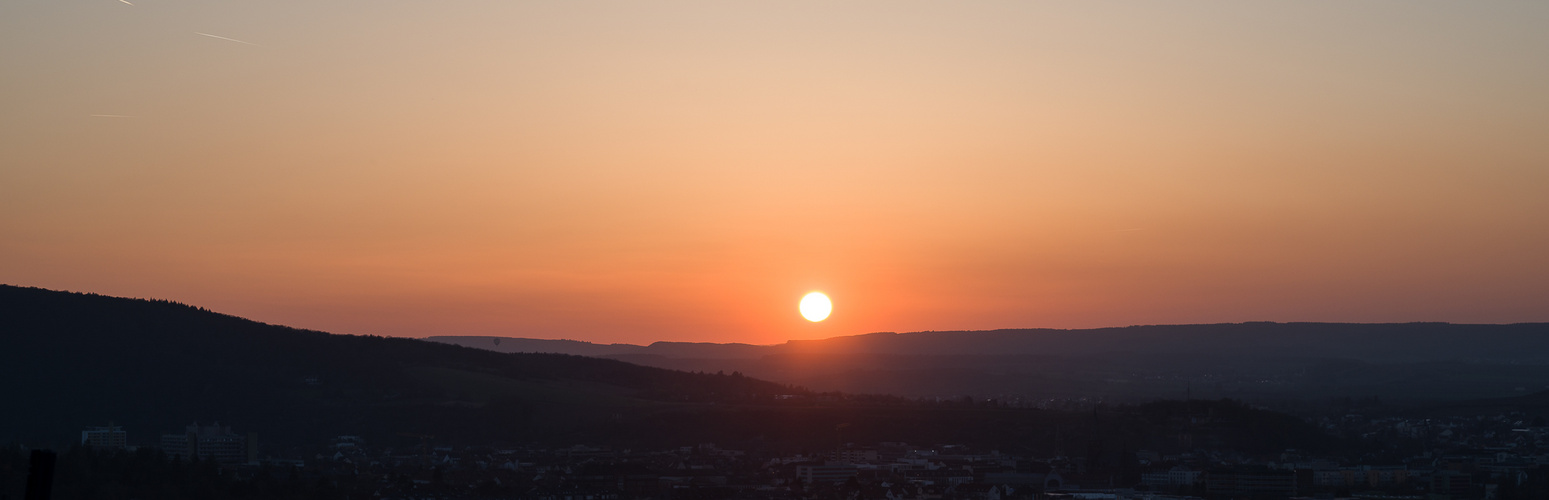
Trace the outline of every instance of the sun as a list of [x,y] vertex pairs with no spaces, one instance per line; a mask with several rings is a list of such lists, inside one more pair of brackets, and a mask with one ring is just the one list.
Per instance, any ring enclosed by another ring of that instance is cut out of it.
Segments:
[[822,321],[828,317],[832,310],[832,304],[829,298],[824,294],[820,292],[811,292],[803,297],[800,302],[799,308],[803,317],[812,322],[818,322]]

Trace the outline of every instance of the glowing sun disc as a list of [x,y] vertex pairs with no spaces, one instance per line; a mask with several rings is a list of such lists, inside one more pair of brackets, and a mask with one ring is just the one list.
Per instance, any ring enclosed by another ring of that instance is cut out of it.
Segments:
[[802,316],[808,320],[814,322],[822,321],[828,317],[832,310],[832,304],[828,297],[822,293],[818,292],[813,292],[804,296],[800,302],[799,308]]

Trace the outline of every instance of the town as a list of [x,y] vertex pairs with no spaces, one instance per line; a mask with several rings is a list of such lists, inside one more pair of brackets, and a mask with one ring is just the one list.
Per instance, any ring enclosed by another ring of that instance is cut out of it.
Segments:
[[[1544,498],[1549,492],[1549,428],[1542,419],[1519,413],[1431,418],[1371,417],[1351,413],[1306,419],[1325,432],[1357,441],[1356,451],[1322,455],[1293,449],[1255,454],[1233,451],[1213,444],[1208,434],[1181,433],[1175,451],[1136,449],[1115,460],[1080,454],[1037,456],[989,447],[947,443],[837,443],[832,448],[781,454],[770,446],[693,443],[667,449],[634,449],[595,445],[552,446],[446,445],[430,435],[402,434],[379,442],[344,434],[310,446],[265,446],[256,435],[216,423],[187,425],[183,431],[131,438],[129,430],[113,425],[84,428],[79,443],[64,452],[110,463],[114,458],[197,465],[231,488],[295,488],[338,498],[607,500],[646,499],[928,499],[997,500],[1008,499],[1165,500],[1249,498],[1472,499]],[[1200,414],[1174,418],[1205,429],[1214,416]],[[24,448],[12,446],[7,472],[14,475]]]

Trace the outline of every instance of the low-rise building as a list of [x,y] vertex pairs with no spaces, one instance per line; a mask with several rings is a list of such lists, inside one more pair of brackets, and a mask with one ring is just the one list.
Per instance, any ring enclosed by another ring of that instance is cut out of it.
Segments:
[[831,482],[842,482],[859,474],[858,468],[849,464],[827,464],[823,465],[803,465],[797,466],[797,477],[806,483]]
[[115,426],[110,422],[108,426],[98,427],[89,427],[81,432],[81,444],[96,449],[125,449],[127,445],[127,434],[120,426]]
[[1141,474],[1141,484],[1153,487],[1166,487],[1191,486],[1200,480],[1203,471],[1193,469],[1179,465],[1165,471],[1145,473]]
[[1295,496],[1297,488],[1295,472],[1291,471],[1251,468],[1213,469],[1206,476],[1207,490],[1211,497],[1281,498]]
[[257,450],[256,435],[250,433],[244,436],[232,432],[230,426],[222,426],[218,423],[208,426],[201,426],[197,422],[186,427],[184,434],[164,434],[160,441],[162,450],[170,457],[186,458],[197,457],[202,460],[214,460],[218,463],[225,465],[250,464],[257,463]]

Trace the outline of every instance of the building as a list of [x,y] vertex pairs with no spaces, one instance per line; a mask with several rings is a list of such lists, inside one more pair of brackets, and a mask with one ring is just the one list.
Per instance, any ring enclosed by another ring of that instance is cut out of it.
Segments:
[[1470,497],[1474,486],[1471,474],[1453,470],[1439,470],[1432,475],[1431,490],[1432,498],[1444,499],[1451,498]]
[[1341,468],[1332,470],[1318,470],[1312,472],[1313,480],[1313,485],[1324,487],[1335,487],[1344,488],[1356,486],[1356,470],[1352,468]]
[[998,485],[1031,486],[1047,490],[1058,489],[1063,486],[1063,479],[1059,474],[1051,472],[1042,473],[1002,471],[985,473],[982,480],[988,484]]
[[1219,469],[1210,471],[1206,476],[1207,492],[1211,498],[1288,498],[1296,495],[1297,484],[1295,471],[1249,468],[1238,469]]
[[828,457],[830,460],[854,463],[873,463],[879,461],[879,453],[877,449],[854,448],[844,448],[828,452]]
[[1202,472],[1183,466],[1176,466],[1166,471],[1146,473],[1141,474],[1141,484],[1153,487],[1168,487],[1191,486],[1200,481]]
[[858,475],[859,471],[855,466],[847,464],[831,464],[827,465],[802,465],[797,467],[797,475],[799,479],[809,484],[820,482],[841,482]]
[[81,444],[96,449],[112,449],[119,450],[127,448],[127,434],[121,427],[115,426],[110,421],[108,426],[102,427],[89,427],[81,432]]
[[973,482],[974,476],[972,472],[964,469],[949,469],[944,468],[932,470],[912,470],[904,471],[903,475],[911,482],[917,482],[928,485],[946,485],[965,484]]
[[1367,466],[1365,472],[1367,484],[1372,487],[1384,487],[1407,483],[1409,478],[1407,467],[1401,466]]
[[161,448],[170,457],[178,457],[182,458],[197,457],[202,460],[213,460],[223,465],[252,464],[257,462],[257,450],[256,435],[251,433],[244,436],[232,432],[229,426],[222,426],[217,423],[210,426],[202,426],[196,423],[186,427],[184,434],[164,434],[161,439]]

